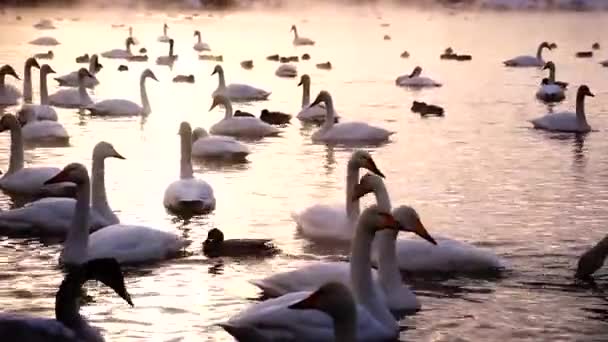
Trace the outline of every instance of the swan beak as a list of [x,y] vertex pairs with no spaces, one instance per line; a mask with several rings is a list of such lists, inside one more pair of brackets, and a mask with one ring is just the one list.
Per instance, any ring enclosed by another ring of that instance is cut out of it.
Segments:
[[215,99],[214,97],[214,100],[209,110],[210,111],[212,111],[218,104],[218,103]]
[[428,232],[420,220],[417,220],[412,230],[412,232],[431,243],[435,245],[437,245],[437,243],[434,239]]
[[131,307],[134,307],[134,305],[131,298],[130,294],[128,293],[126,289],[123,290],[125,291],[119,291],[122,293],[119,293],[120,297],[124,299]]
[[298,86],[301,86],[303,83],[302,79],[298,84]]
[[594,97],[596,96],[591,92],[589,92],[591,91],[587,92],[587,96]]
[[126,158],[120,154],[118,152],[114,151],[114,154],[111,156],[118,159],[125,160]]
[[311,294],[311,295],[304,299],[288,306],[289,309],[301,310],[310,309],[314,309],[318,307],[318,301],[319,301],[317,292],[315,292]]
[[383,178],[386,178],[384,174],[379,170],[374,161],[370,159],[365,166],[368,170],[379,176]]
[[44,185],[55,184],[59,183],[68,182],[69,181],[68,177],[68,173],[63,170],[61,171],[53,177],[49,179],[44,182]]
[[50,74],[54,74],[57,73],[53,70],[55,69],[53,69],[49,66],[49,68],[47,72]]
[[309,108],[313,107],[317,105],[322,102],[322,98],[321,100],[320,97],[317,97],[314,102],[312,102],[309,106]]
[[18,80],[22,80],[21,79],[18,75],[14,70],[11,70],[6,74],[10,75]]
[[38,63],[36,59],[33,59],[33,63],[32,66],[38,69],[40,69],[40,65]]
[[217,69],[214,69],[211,75],[212,76],[216,74],[217,73]]

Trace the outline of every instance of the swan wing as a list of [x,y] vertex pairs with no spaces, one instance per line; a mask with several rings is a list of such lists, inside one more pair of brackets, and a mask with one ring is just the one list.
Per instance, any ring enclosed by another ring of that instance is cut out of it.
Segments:
[[126,50],[122,49],[111,49],[113,50],[106,51],[101,53],[101,56],[106,58],[115,59],[123,59],[131,56],[133,55]]
[[354,233],[354,227],[348,220],[344,207],[321,205],[314,205],[305,209],[298,213],[293,213],[292,217],[296,223],[300,232],[305,236],[309,238],[322,240],[326,239],[331,240],[350,241]]
[[0,104],[5,105],[15,105],[18,103],[18,99],[22,97],[22,93],[19,89],[12,85],[6,85],[5,83],[4,89],[0,88]]
[[36,120],[44,120],[57,121],[58,117],[56,112],[54,108],[48,105],[44,105],[24,104],[20,110],[18,115],[23,115],[26,117],[32,117]]
[[523,67],[541,67],[544,65],[544,61],[540,60],[534,56],[523,55],[525,56],[519,56],[505,61],[502,63],[506,66]]
[[195,157],[219,157],[225,155],[248,155],[250,152],[247,146],[228,136],[211,136],[198,139],[193,143],[192,154]]
[[340,123],[333,126],[328,130],[321,130],[313,134],[313,139],[321,141],[338,143],[343,142],[345,143],[361,141],[366,142],[379,142],[386,141],[394,133],[385,129],[367,124],[362,122],[348,122],[346,123]]
[[[77,87],[79,84],[78,73],[79,72],[75,71],[54,79],[59,83],[60,86]],[[99,84],[99,82],[95,76],[91,77],[87,75],[84,79],[84,83],[85,87],[89,88],[93,88],[95,86]]]
[[534,128],[547,130],[554,131],[573,132],[577,132],[582,131],[577,120],[576,113],[568,112],[559,113],[547,114],[539,118],[530,121],[533,125]]
[[280,134],[280,130],[264,122],[257,118],[251,117],[232,117],[234,118],[224,119],[211,127],[210,132],[214,134],[232,136],[257,137],[261,137]]
[[87,107],[88,110],[90,110],[92,115],[109,116],[132,116],[141,115],[143,112],[143,108],[138,104],[134,102],[128,100],[120,99],[110,99],[108,100],[104,100]]
[[61,183],[50,185],[44,185],[44,182],[56,175],[60,171],[58,168],[50,167],[33,167],[31,168],[23,168],[9,175],[6,175],[0,179],[0,188],[8,192],[32,196],[59,195],[68,196],[73,193],[75,187],[73,183]]
[[236,101],[257,100],[263,100],[267,99],[270,94],[270,92],[245,84],[229,84],[223,92],[227,96],[232,100]]
[[215,206],[215,199],[213,190],[209,184],[200,180],[192,178],[193,179],[181,179],[171,183],[165,192],[164,199],[164,203],[166,207],[179,207],[182,202],[188,202],[201,201],[207,206],[214,208]]
[[77,108],[81,106],[85,106],[89,105],[93,103],[88,94],[85,95],[84,103],[81,104],[80,97],[78,89],[71,88],[67,89],[61,89],[54,93],[49,96],[49,103],[54,106],[64,108]]
[[427,77],[423,77],[419,76],[415,77],[404,76],[400,76],[396,81],[399,86],[416,87],[440,87],[442,84],[431,79]]
[[44,120],[42,121],[33,121],[28,123],[22,127],[22,132],[24,140],[29,141],[63,141],[67,142],[69,139],[69,135],[64,127],[56,121]]

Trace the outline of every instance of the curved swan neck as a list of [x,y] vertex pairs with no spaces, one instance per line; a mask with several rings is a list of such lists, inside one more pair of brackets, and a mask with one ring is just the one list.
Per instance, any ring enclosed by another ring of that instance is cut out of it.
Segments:
[[585,103],[584,105],[585,99],[586,94],[578,92],[580,93],[577,93],[576,106],[576,117],[578,122],[583,124],[587,124],[585,109]]
[[167,31],[168,27],[166,25],[164,26],[163,27],[163,35],[166,36],[167,36]]
[[298,31],[297,32],[297,27],[293,26],[292,31],[293,29],[294,34],[294,38],[296,39],[299,38]]
[[96,155],[94,152],[92,164],[92,207],[103,217],[113,222],[120,222],[110,207],[108,202],[105,184],[105,157]]
[[359,166],[355,162],[351,160],[347,165],[346,188],[346,214],[350,222],[354,225],[360,213],[360,199],[353,200],[354,191],[359,179]]
[[218,72],[218,76],[219,84],[218,88],[221,89],[225,89],[226,87],[226,85],[224,73],[223,69],[219,69]]
[[32,87],[31,70],[31,66],[27,63],[26,62],[24,69],[23,93],[23,100],[27,103],[31,103],[32,101],[32,91],[33,91]]
[[62,260],[65,265],[79,265],[87,261],[87,251],[89,236],[89,221],[90,199],[91,188],[90,187],[90,180],[87,174],[86,180],[77,185],[76,204],[71,228],[64,243],[64,248],[62,254]]
[[169,57],[173,57],[174,55],[174,43],[170,42],[169,47]]
[[551,84],[554,84],[556,80],[556,70],[554,65],[550,65],[549,68],[549,79]]
[[9,168],[6,173],[11,174],[20,170],[24,167],[24,153],[22,132],[21,128],[16,121],[10,128],[11,140],[11,144],[10,148],[11,152],[9,163]]
[[48,97],[47,73],[45,72],[41,72],[40,75],[40,103],[43,105],[47,105],[49,104]]
[[536,55],[537,59],[542,60],[543,60],[542,56],[542,52],[545,47],[546,49],[546,45],[544,44],[542,44],[538,47]]
[[89,69],[88,67],[89,72],[93,75],[96,74],[96,66],[97,62],[95,58],[90,58],[89,65]]
[[186,179],[193,178],[193,170],[191,157],[192,149],[192,133],[188,134],[181,134],[180,139],[181,150],[180,169],[180,179]]
[[331,128],[334,124],[335,112],[333,102],[333,98],[329,97],[324,100],[324,102],[326,106],[326,116],[325,121],[322,127],[322,129],[326,130]]
[[151,111],[151,107],[149,101],[145,84],[146,77],[143,74],[140,79],[140,93],[143,110],[144,115],[145,114],[149,114]]
[[55,309],[55,315],[57,320],[65,325],[65,326],[77,331],[81,328],[81,324],[83,320],[79,313],[80,304],[79,304],[82,285],[84,284],[85,280],[83,277],[76,276],[68,274],[61,284],[57,293],[56,292]]
[[197,42],[200,43],[202,42],[201,35],[199,32],[197,35]]
[[304,81],[302,85],[303,89],[302,106],[303,108],[308,106],[310,103],[310,82],[308,81]]

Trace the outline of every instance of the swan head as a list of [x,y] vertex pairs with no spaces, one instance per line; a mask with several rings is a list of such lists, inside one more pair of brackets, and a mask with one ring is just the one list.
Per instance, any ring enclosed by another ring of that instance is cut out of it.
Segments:
[[12,128],[20,126],[20,121],[12,114],[4,114],[0,120],[0,132],[3,132],[11,129]]
[[416,66],[413,70],[411,74],[410,73],[410,77],[415,77],[419,76],[422,72],[422,68],[420,66]]
[[43,185],[46,185],[67,182],[71,182],[77,185],[82,185],[89,182],[89,177],[87,168],[83,164],[77,163],[71,163],[64,167],[61,171],[51,178],[45,181]]
[[547,61],[543,67],[543,70],[550,69],[555,69],[555,65],[554,62],[550,61],[548,61],[548,63]]
[[172,37],[168,42],[171,47],[175,46],[174,45],[174,40]]
[[80,68],[78,72],[78,78],[81,80],[87,77],[93,77],[93,75],[85,68]]
[[385,178],[384,174],[380,171],[372,157],[367,151],[361,150],[357,150],[352,154],[348,164],[349,168],[364,168],[377,175],[383,178]]
[[419,236],[432,244],[437,245],[437,243],[433,237],[429,234],[425,227],[422,223],[418,214],[415,209],[411,207],[406,205],[402,205],[394,209],[392,213],[396,220],[400,222],[405,231],[411,232]]
[[97,54],[93,54],[90,59],[90,64],[94,66],[94,68],[95,72],[96,72],[100,71],[103,67],[103,65],[98,62],[98,56]]
[[390,213],[389,213],[382,210],[375,204],[368,207],[360,214],[358,222],[358,226],[363,226],[372,233],[376,234],[374,233],[387,229],[391,230],[398,231],[404,230],[399,221]]
[[224,235],[222,231],[216,228],[212,228],[208,233],[205,243],[220,243],[224,241]]
[[580,96],[588,96],[592,97],[596,96],[592,93],[587,85],[581,85],[578,89],[577,95]]
[[230,103],[230,101],[225,95],[221,94],[217,94],[215,95],[214,95],[212,104],[209,110],[209,111],[213,110],[216,106],[221,105],[225,105]]
[[142,73],[141,77],[142,79],[146,78],[150,78],[156,81],[158,81],[158,80],[153,72],[149,69],[145,69]]
[[343,284],[338,282],[328,282],[322,286],[306,298],[289,306],[289,309],[301,310],[314,309],[323,312],[336,319],[344,317],[352,317],[356,309],[354,298],[349,288]]
[[9,75],[17,79],[17,80],[21,80],[20,78],[12,66],[8,65],[5,65],[0,68],[0,74],[5,75]]
[[546,48],[550,50],[552,49],[551,44],[547,43],[549,42],[544,41],[540,44],[539,48]]
[[454,53],[454,50],[450,47],[449,47],[445,49],[444,52],[446,54],[450,55]]
[[163,29],[167,29],[170,27],[165,23],[164,22]]
[[550,49],[555,49],[559,46],[557,44],[553,42],[554,43],[550,43],[549,46]]
[[194,32],[194,36],[200,36],[201,34],[199,30],[195,30]]
[[45,75],[50,74],[56,73],[49,64],[45,64],[43,65],[42,65],[40,69],[40,73]]
[[192,134],[192,130],[190,124],[187,122],[185,121],[181,123],[180,126],[178,133],[181,136],[191,136]]
[[223,70],[222,66],[218,64],[218,65],[215,66],[213,71],[211,75],[215,75],[216,73],[219,74],[223,74]]
[[296,25],[295,24],[291,26],[290,31],[290,32],[293,31],[293,32],[297,31]]
[[194,142],[199,139],[202,138],[209,136],[208,132],[203,128],[201,127],[196,127],[192,132],[192,141]]
[[40,66],[35,58],[31,57],[27,59],[25,63],[25,67],[29,69],[29,68],[34,67],[38,69],[40,69]]
[[303,74],[300,79],[300,83],[299,81],[298,86],[306,85],[310,85],[311,80],[309,75],[307,74]]
[[108,158],[127,159],[124,157],[116,151],[112,144],[109,143],[104,141],[100,141],[102,142],[97,143],[94,148],[93,151],[93,160],[97,157],[106,158]]
[[134,40],[132,37],[128,37],[125,42],[126,45],[128,46],[135,45],[135,41]]
[[323,90],[321,91],[320,91],[315,100],[314,102],[309,105],[309,107],[313,107],[321,103],[322,102],[326,104],[327,105],[332,102],[332,98],[330,93],[327,91]]
[[130,295],[127,291],[122,270],[117,260],[113,258],[92,259],[81,266],[71,269],[68,276],[75,276],[85,280],[96,280],[101,282],[115,291],[116,294],[126,301],[129,305],[134,306]]

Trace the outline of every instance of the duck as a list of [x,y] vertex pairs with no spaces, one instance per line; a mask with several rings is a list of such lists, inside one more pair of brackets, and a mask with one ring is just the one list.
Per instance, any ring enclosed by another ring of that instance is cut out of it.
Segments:
[[382,39],[387,41],[392,39],[390,35],[386,34],[382,37],[384,38]]
[[33,45],[48,46],[53,46],[60,45],[60,42],[56,39],[52,37],[47,36],[43,36],[35,39],[29,42],[29,44]]
[[[358,339],[362,341],[381,341],[397,339],[399,332],[398,324],[386,305],[381,292],[375,290],[373,286],[370,252],[370,248],[375,234],[385,230],[393,230],[398,231],[402,229],[398,221],[389,213],[384,212],[374,205],[363,211],[357,223],[354,240],[351,248],[350,269],[352,280],[352,287],[357,303],[357,321],[356,326]],[[289,309],[290,306],[307,298],[311,295],[312,291],[300,291],[254,304],[242,312],[232,317],[228,321],[219,324],[222,328],[238,340],[246,340],[253,335],[264,341],[271,341],[283,339],[287,336],[294,340],[325,341],[334,341],[334,334],[331,319],[322,313],[311,310],[297,310]],[[283,332],[277,336],[277,331]]]
[[[3,235],[12,236],[51,236],[65,238],[71,230],[76,202],[74,198],[55,197],[41,199],[28,203],[24,207],[0,212],[0,231]],[[92,154],[92,169],[91,198],[92,202],[89,214],[88,228],[91,233],[108,226],[120,223],[119,219],[112,210],[108,202],[105,184],[105,162],[107,158],[125,159],[109,142],[101,141],[95,145]],[[61,170],[56,169],[55,174]]]
[[163,65],[172,66],[177,59],[178,59],[178,55],[174,55],[174,41],[173,39],[169,39],[168,44],[169,42],[169,54],[166,56],[161,56],[157,57],[156,62],[156,64],[161,65]]
[[263,257],[272,256],[277,254],[281,251],[277,247],[273,245],[271,239],[224,239],[224,235],[222,231],[216,228],[212,228],[208,233],[206,239],[203,243],[203,252],[206,256],[211,258],[224,257]]
[[528,55],[520,56],[504,61],[503,64],[508,67],[542,67],[545,65],[545,61],[543,60],[542,53],[543,49],[552,50],[557,45],[552,45],[545,41],[538,46],[536,56],[530,56]]
[[434,105],[430,105],[424,102],[413,101],[412,108],[411,106],[411,111],[415,113],[419,113],[422,117],[431,116],[444,116],[444,110],[442,107]]
[[310,106],[314,106],[323,101],[327,110],[326,118],[321,128],[312,134],[312,138],[313,142],[331,144],[346,144],[350,145],[365,144],[378,144],[387,142],[390,136],[395,133],[382,128],[370,125],[364,122],[355,122],[357,121],[334,123],[335,112],[332,97],[328,91],[323,90],[318,95],[316,99]]
[[252,69],[254,65],[252,60],[245,60],[240,63],[241,67],[248,70]]
[[223,95],[232,101],[246,101],[265,100],[269,97],[271,93],[261,89],[245,84],[237,84],[233,83],[227,86],[226,85],[224,71],[221,65],[216,65],[211,75],[218,74],[218,87],[212,94],[213,98],[217,95]]
[[275,72],[275,75],[281,77],[292,78],[297,77],[298,72],[296,66],[291,64],[283,64],[279,66]]
[[168,28],[169,28],[167,24],[165,23],[164,22],[163,29],[163,35],[158,37],[157,41],[158,40],[160,42],[167,42],[171,39],[167,34]]
[[418,88],[429,87],[441,87],[442,84],[431,79],[427,77],[420,76],[422,72],[422,68],[420,66],[416,66],[413,70],[409,75],[405,75],[399,76],[395,81],[396,86],[407,87]]
[[49,30],[56,29],[56,27],[54,26],[52,21],[48,19],[41,19],[40,21],[33,25],[34,28],[42,30]]
[[176,83],[194,83],[195,81],[194,75],[190,74],[191,75],[178,75],[174,77],[172,81]]
[[[21,121],[44,120],[57,121],[58,119],[57,113],[53,107],[49,105],[49,101],[47,79],[47,75],[56,72],[47,64],[45,64],[40,67],[40,105],[30,104],[24,104],[17,114]],[[25,120],[21,120],[22,116]]]
[[103,52],[101,54],[102,57],[113,59],[126,59],[134,55],[132,54],[131,49],[131,45],[134,45],[134,40],[130,37],[128,37],[125,41],[125,49],[114,49]]
[[199,60],[203,60],[212,61],[222,62],[223,60],[223,56],[221,55],[199,55]]
[[260,120],[269,124],[274,125],[284,125],[289,123],[291,119],[292,116],[288,114],[276,111],[270,111],[264,108],[261,112],[260,116]]
[[72,197],[74,193],[74,184],[70,183],[64,183],[49,187],[44,185],[44,181],[57,173],[59,169],[54,167],[24,167],[24,160],[23,137],[21,125],[16,117],[11,114],[4,114],[0,120],[0,132],[10,131],[11,137],[9,168],[0,179],[0,189],[11,195],[29,198],[54,197]]
[[282,63],[289,63],[290,61],[289,57],[285,56],[281,56],[279,59],[279,62]]
[[582,85],[578,88],[576,102],[576,113],[570,112],[550,113],[530,121],[535,129],[551,131],[577,133],[586,133],[591,131],[591,127],[587,122],[584,103],[586,96],[594,97],[594,94],[592,93],[587,85]]
[[225,108],[225,117],[210,128],[210,133],[216,135],[222,135],[245,138],[262,138],[268,136],[277,136],[281,132],[276,128],[266,123],[255,117],[234,117],[231,101],[226,95],[215,95],[209,111],[213,110],[216,106],[221,105]]
[[254,118],[257,117],[253,114],[252,113],[239,110],[236,110],[233,115],[233,117],[250,117]]
[[211,51],[210,46],[206,43],[201,41],[201,35],[200,31],[196,30],[195,32],[194,30],[194,36],[197,37],[197,41],[194,45],[193,48],[194,50],[199,52],[206,51]]
[[440,55],[440,59],[454,59],[456,55],[451,47],[449,47],[444,50],[444,52]]
[[[92,54],[89,61],[89,66],[88,70],[91,77],[87,76],[83,79],[85,88],[93,88],[99,84],[99,80],[94,76],[101,70],[102,66],[98,61],[98,57],[96,54]],[[73,71],[73,72],[54,78],[59,84],[59,86],[70,87],[78,87],[79,81],[78,71]]]
[[22,80],[21,79],[16,72],[12,66],[8,65],[3,65],[0,69],[0,106],[5,106],[16,105],[19,99],[22,95],[20,91],[16,87],[9,85],[5,85],[5,76],[8,75],[13,77],[18,80]]
[[128,68],[128,66],[124,65],[118,65],[120,66],[116,69],[121,72],[130,70]]
[[305,53],[301,56],[302,60],[310,60],[311,58],[310,54],[306,53]]
[[[381,259],[378,264],[378,271],[373,271],[374,286],[377,291],[384,294],[383,299],[386,306],[393,312],[399,312],[419,310],[421,306],[415,295],[408,286],[403,285],[400,272],[397,266],[396,251],[395,246],[398,232],[392,231],[385,231],[377,234],[373,246],[380,251]],[[251,282],[263,290],[264,294],[272,297],[300,291],[309,291],[327,282],[338,282],[350,287],[352,283],[349,274],[350,266],[348,262],[337,261],[312,264],[291,271],[279,273],[260,280],[255,280]],[[357,201],[368,193],[373,192],[376,198],[378,208],[384,212],[391,212],[391,202],[385,185],[381,177],[371,174],[365,174],[357,185],[351,201]],[[419,217],[414,209],[410,207],[405,207],[398,210],[394,210],[392,214],[402,227],[404,231],[411,232],[426,240],[431,248],[437,243],[420,221]]]
[[219,135],[209,135],[205,129],[198,127],[193,130],[192,157],[196,159],[209,159],[232,160],[237,161],[244,160],[250,153],[249,148],[232,137]]
[[304,37],[300,37],[298,33],[298,31],[295,25],[292,25],[290,31],[294,32],[294,34],[293,45],[298,46],[306,46],[315,45],[315,41],[311,39]]
[[332,69],[332,65],[331,62],[327,61],[327,62],[315,64],[318,69],[326,70],[330,70]]
[[545,78],[541,81],[541,85],[539,89],[536,94],[537,99],[546,102],[557,102],[562,101],[565,97],[565,93],[564,89],[567,87],[568,83],[555,81],[555,66],[553,62],[549,61],[542,70],[548,69],[550,70],[550,74],[549,78]]
[[88,93],[84,84],[84,79],[87,77],[93,77],[86,68],[81,68],[78,72],[79,85],[77,89],[69,88],[65,89],[61,89],[49,96],[49,104],[61,108],[84,108],[94,103],[93,102]]
[[139,85],[142,106],[129,100],[119,99],[113,99],[105,100],[86,106],[91,115],[98,116],[108,116],[113,117],[147,115],[151,112],[151,108],[146,89],[145,84],[146,79],[149,78],[158,81],[158,80],[154,74],[150,69],[146,69],[141,73]]
[[[302,86],[303,91],[302,98],[302,102],[301,109],[296,117],[303,122],[308,123],[321,124],[324,122],[327,115],[327,110],[324,103],[320,103],[314,106],[310,106],[310,89],[311,79],[308,74],[302,75],[298,86]],[[339,115],[336,113],[334,120],[336,123],[339,122]]]
[[380,171],[370,153],[363,150],[355,150],[351,155],[346,167],[346,198],[344,204],[340,205],[333,205],[315,204],[297,212],[293,212],[291,215],[296,224],[298,232],[304,237],[308,239],[321,241],[344,242],[349,242],[353,236],[353,228],[360,212],[359,204],[359,200],[352,200],[359,180],[359,169],[365,169],[379,176],[384,178],[384,174]]
[[75,59],[76,63],[89,63],[90,59],[90,58],[89,54],[85,53],[84,55],[78,56]]
[[593,274],[603,266],[605,260],[608,253],[608,236],[604,236],[598,243],[581,255],[578,261],[576,270],[575,277],[579,279],[587,280],[591,279]]
[[270,55],[266,57],[267,60],[272,61],[279,61],[280,59],[280,58],[279,54],[272,54],[274,55]]
[[406,50],[404,50],[400,55],[400,57],[405,59],[410,57],[410,53]]
[[147,62],[149,58],[148,55],[144,54],[140,54],[142,55],[133,55],[126,58],[129,62]]
[[165,191],[163,202],[166,209],[171,213],[180,216],[202,215],[212,212],[215,208],[216,204],[213,189],[207,182],[194,178],[192,166],[192,130],[189,122],[181,122],[179,132],[181,142],[180,179],[171,183]]
[[289,305],[288,308],[292,310],[317,310],[326,314],[331,317],[333,324],[334,337],[333,341],[338,342],[348,342],[357,341],[357,308],[354,296],[348,287],[341,283],[337,282],[328,282],[320,287],[307,297],[298,302]]
[[[39,69],[40,69],[40,65],[38,63],[35,58],[29,57],[31,58],[26,59],[24,66],[23,93],[22,91],[23,101],[26,103],[32,103],[32,93],[33,93],[31,72],[33,67]],[[19,90],[15,89],[15,94]]]
[[593,57],[593,52],[591,51],[580,51],[575,53],[575,57],[580,58],[589,58]]
[[6,313],[0,314],[0,324],[4,336],[11,340],[34,342],[61,341],[67,342],[88,341],[104,341],[99,329],[92,326],[87,321],[79,312],[83,286],[87,281],[96,280],[109,287],[120,297],[131,306],[134,306],[131,297],[126,288],[123,273],[118,263],[112,259],[95,259],[69,270],[65,276],[55,296],[55,319]]
[[599,50],[600,48],[600,44],[597,42],[596,42],[592,44],[592,49],[595,50]]
[[49,50],[45,53],[40,53],[34,54],[34,56],[33,57],[37,59],[52,59],[54,58],[54,54],[52,50]]

